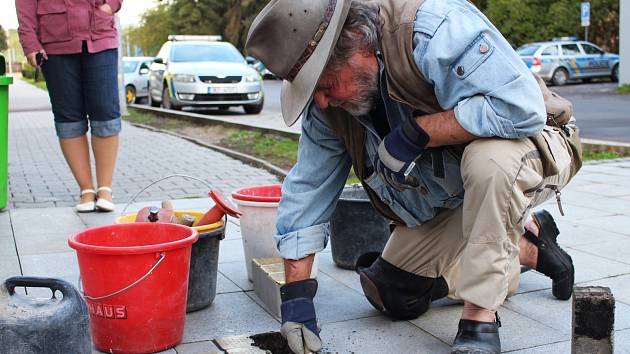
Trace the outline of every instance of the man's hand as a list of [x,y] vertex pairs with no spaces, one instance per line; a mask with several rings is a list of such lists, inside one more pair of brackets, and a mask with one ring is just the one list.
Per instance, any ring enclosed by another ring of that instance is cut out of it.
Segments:
[[322,349],[322,344],[319,333],[313,299],[317,291],[318,281],[314,279],[306,279],[287,283],[280,288],[282,303],[281,307],[282,319],[281,334],[286,338],[289,346],[292,351],[297,354],[305,354],[311,352],[317,352]]
[[419,184],[416,178],[408,175],[415,165],[414,162],[424,151],[430,139],[429,135],[419,126],[415,119],[411,119],[404,122],[389,133],[383,140],[379,146],[377,157],[374,162],[374,167],[379,176],[385,183],[399,191],[408,188],[416,188]]
[[42,62],[38,62],[37,58],[37,54],[42,54],[43,59],[48,60],[48,57],[44,49],[40,49],[39,51],[27,54],[27,60],[29,64],[35,67],[37,67],[41,66]]
[[112,16],[113,16],[113,11],[109,4],[106,3],[101,5],[97,8],[101,11],[104,12],[109,15]]

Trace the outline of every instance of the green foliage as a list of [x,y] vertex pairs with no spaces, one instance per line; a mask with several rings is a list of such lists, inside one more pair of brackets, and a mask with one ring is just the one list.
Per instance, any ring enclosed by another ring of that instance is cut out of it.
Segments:
[[630,94],[630,84],[625,84],[620,86],[615,90],[619,93],[622,94]]
[[44,77],[41,71],[41,69],[34,67],[31,65],[27,63],[25,63],[22,68],[22,76],[25,78],[33,80],[33,82],[37,82],[44,81]]
[[7,34],[1,24],[0,26],[0,52],[2,52],[8,49],[8,43]]
[[590,151],[584,151],[583,154],[583,160],[585,161],[596,160],[602,160],[615,159],[621,157],[623,155],[615,151],[600,151],[596,152]]
[[127,38],[132,44],[141,48],[145,55],[156,55],[161,46],[167,39],[168,35],[173,33],[173,20],[171,17],[168,4],[164,3],[160,4],[144,13],[141,18],[140,25],[127,30]]
[[[486,15],[512,44],[518,46],[529,42],[546,41],[554,37],[565,36],[576,36],[583,40],[584,30],[580,22],[580,1],[568,0],[475,0],[474,2]],[[589,29],[589,40],[611,52],[618,52],[619,14],[619,0],[591,0],[591,25]]]

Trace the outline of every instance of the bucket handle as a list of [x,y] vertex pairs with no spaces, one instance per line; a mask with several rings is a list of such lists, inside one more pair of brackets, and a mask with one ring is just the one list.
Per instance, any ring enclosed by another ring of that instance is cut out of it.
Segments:
[[74,298],[79,296],[76,289],[69,283],[61,279],[41,277],[25,276],[15,276],[17,277],[12,277],[5,280],[5,286],[11,296],[15,293],[15,287],[23,286],[24,287],[38,287],[51,289],[53,292],[52,298],[55,298],[55,291],[60,291],[63,296],[62,302],[67,298]]
[[98,297],[94,297],[86,295],[82,290],[82,285],[81,278],[79,275],[79,289],[85,298],[90,300],[97,301],[106,299],[112,297],[128,290],[135,286],[141,282],[149,276],[161,263],[165,258],[165,253],[160,251],[160,258],[152,268],[146,273],[141,277],[129,285],[121,289],[110,294]]
[[133,203],[138,196],[152,186],[167,179],[173,178],[174,177],[178,177],[195,180],[202,183],[210,189],[213,189],[212,185],[206,181],[202,179],[192,176],[181,174],[172,174],[163,177],[152,182],[148,185],[143,188],[132,197],[132,198],[126,205],[123,209],[120,215],[122,216],[130,205]]

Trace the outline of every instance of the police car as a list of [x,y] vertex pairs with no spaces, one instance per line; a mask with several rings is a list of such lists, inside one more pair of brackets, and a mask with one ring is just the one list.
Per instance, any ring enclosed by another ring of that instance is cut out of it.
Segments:
[[609,77],[617,83],[619,72],[619,55],[608,53],[590,42],[575,40],[571,38],[562,38],[547,42],[528,43],[518,48],[517,52],[530,70],[554,85],[564,85],[568,80],[579,79],[586,81],[596,77]]
[[227,42],[222,42],[220,36],[205,36],[171,35],[161,48],[150,66],[149,79],[149,103],[153,106],[178,110],[184,107],[217,107],[221,109],[228,109],[232,106],[242,106],[245,112],[249,114],[256,114],[261,112],[264,102],[263,86],[260,74],[254,69],[248,66],[245,59],[233,45]]

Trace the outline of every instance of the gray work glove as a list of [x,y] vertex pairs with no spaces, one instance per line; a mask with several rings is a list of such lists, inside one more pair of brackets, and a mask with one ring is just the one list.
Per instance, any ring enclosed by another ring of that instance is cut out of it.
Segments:
[[289,346],[292,351],[297,354],[305,354],[311,352],[318,352],[322,347],[322,342],[319,336],[319,332],[313,300],[316,293],[318,284],[315,279],[307,279],[286,284],[280,288],[282,303],[281,307],[282,319],[281,334],[286,338]]

